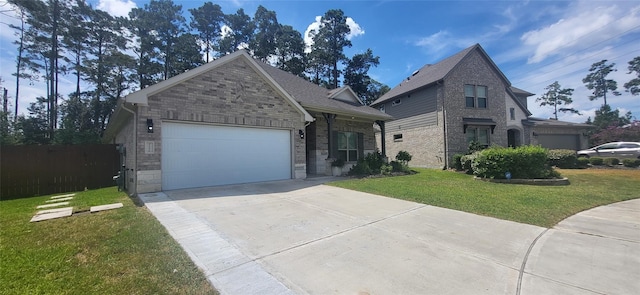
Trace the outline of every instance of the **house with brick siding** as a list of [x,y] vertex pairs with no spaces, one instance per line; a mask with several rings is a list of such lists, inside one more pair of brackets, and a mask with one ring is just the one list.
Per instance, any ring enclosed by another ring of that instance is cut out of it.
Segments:
[[476,142],[482,145],[515,146],[530,144],[539,144],[548,148],[566,148],[578,150],[586,147],[587,139],[585,135],[589,125],[532,118],[527,106],[527,99],[534,94],[521,89],[514,87],[481,46],[476,44],[436,63],[425,65],[388,92],[372,103],[372,106],[394,117],[394,121],[389,122],[376,133],[378,142],[386,147],[386,154],[394,155],[402,149],[413,155],[411,164],[420,167],[440,168],[447,167],[455,154],[467,152],[470,142]]
[[301,78],[254,59],[246,52],[241,50],[189,71],[130,94],[120,100],[103,137],[105,142],[120,144],[123,168],[121,176],[128,192],[132,194],[187,188],[288,179],[298,179],[317,174],[331,174],[330,163],[338,158],[346,161],[345,171],[360,158],[376,149],[374,124],[382,125],[393,117],[376,109],[366,106],[348,86],[332,90],[328,90]]

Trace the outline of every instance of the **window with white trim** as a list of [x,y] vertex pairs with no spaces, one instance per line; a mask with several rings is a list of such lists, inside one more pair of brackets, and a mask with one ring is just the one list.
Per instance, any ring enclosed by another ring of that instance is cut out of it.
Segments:
[[337,137],[337,158],[341,159],[347,162],[356,161],[358,160],[358,134],[354,132],[338,132]]
[[393,137],[394,141],[397,142],[402,141],[403,137],[403,135],[401,134],[394,134]]
[[464,87],[465,99],[465,103],[466,107],[471,108],[487,108],[488,101],[487,96],[487,86],[465,84]]

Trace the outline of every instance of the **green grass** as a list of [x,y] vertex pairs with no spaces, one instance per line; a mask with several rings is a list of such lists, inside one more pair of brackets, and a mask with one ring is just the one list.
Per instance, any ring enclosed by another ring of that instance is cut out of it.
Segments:
[[474,180],[472,176],[456,172],[427,169],[414,169],[419,173],[412,175],[382,178],[352,179],[330,183],[330,185],[452,209],[524,223],[546,227],[551,227],[566,218],[584,210],[603,205],[636,198],[640,198],[640,170],[604,169],[570,170],[557,170],[565,177],[569,178],[571,184],[567,186],[544,186],[501,184]]
[[114,187],[77,193],[70,205],[77,211],[88,210],[90,206],[121,202],[125,204],[123,208],[103,212],[74,215],[70,217],[32,223],[28,222],[37,211],[36,206],[44,204],[50,196],[0,201],[0,294],[217,294],[203,275],[162,226],[144,207],[137,207],[128,196]]

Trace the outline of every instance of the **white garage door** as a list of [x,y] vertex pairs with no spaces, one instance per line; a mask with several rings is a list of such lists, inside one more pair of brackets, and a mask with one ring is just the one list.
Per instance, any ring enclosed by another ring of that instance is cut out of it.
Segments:
[[162,173],[162,186],[163,190],[266,181],[287,179],[291,179],[291,142],[290,131],[285,130],[233,127],[190,124],[162,122],[162,155],[161,159]]

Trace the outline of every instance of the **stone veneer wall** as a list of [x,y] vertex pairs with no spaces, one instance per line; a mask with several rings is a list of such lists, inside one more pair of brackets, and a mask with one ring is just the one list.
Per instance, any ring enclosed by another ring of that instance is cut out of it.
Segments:
[[[294,144],[294,164],[292,177],[306,178],[305,142],[297,136],[299,128],[304,130],[304,116],[284,98],[244,60],[237,58],[204,73],[148,97],[148,107],[139,107],[138,116],[138,164],[137,179],[138,193],[161,191],[161,144],[162,122],[166,120],[181,122],[194,122],[208,124],[285,129],[291,130]],[[146,119],[152,119],[154,123],[154,133],[147,133]]]
[[[395,157],[399,151],[406,151],[413,155],[409,165],[413,167],[434,168],[442,168],[444,165],[444,132],[442,124],[442,112],[437,112],[437,124],[433,125],[392,131],[387,130],[385,137],[386,147],[386,153],[389,161],[395,160]],[[394,140],[394,134],[402,134],[402,140]],[[380,133],[375,134],[377,142],[381,142]],[[377,148],[381,148],[379,144]]]
[[[311,145],[309,151],[309,160],[314,163],[309,163],[310,167],[309,173],[316,174],[326,174],[329,170],[326,163],[326,160],[329,154],[328,151],[328,140],[327,136],[328,128],[327,122],[321,114],[314,114],[316,120],[310,127],[315,125],[314,137],[314,141]],[[334,131],[341,132],[354,132],[363,134],[363,151],[365,155],[375,151],[376,145],[375,137],[373,131],[373,122],[343,120],[338,116],[333,125]],[[351,165],[347,164],[342,171],[348,171],[348,169]]]
[[[468,146],[463,128],[463,118],[490,118],[496,122],[495,130],[490,136],[490,144],[494,145],[507,146],[508,142],[507,135],[507,119],[506,115],[508,111],[505,104],[506,90],[507,86],[499,76],[492,68],[487,60],[478,51],[472,51],[462,62],[449,73],[443,87],[444,91],[442,103],[446,112],[445,122],[447,131],[447,153],[449,163],[455,153],[463,153],[467,151]],[[470,84],[488,86],[488,100],[486,109],[472,108],[465,107],[464,84]]]

